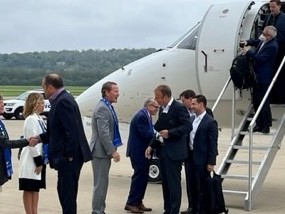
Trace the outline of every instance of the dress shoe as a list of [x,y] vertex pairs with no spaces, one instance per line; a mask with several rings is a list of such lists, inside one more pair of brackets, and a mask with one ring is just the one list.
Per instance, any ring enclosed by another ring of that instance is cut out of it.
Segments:
[[257,125],[253,128],[253,132],[260,132],[262,129],[258,126]]
[[193,208],[188,208],[187,210],[179,212],[182,214],[190,214],[192,209]]
[[130,211],[132,213],[143,213],[144,211],[139,209],[137,206],[125,205],[125,208],[124,208],[126,211]]
[[265,127],[263,128],[262,128],[261,132],[264,134],[268,134],[270,131],[269,127]]
[[139,210],[150,212],[148,211],[152,211],[152,208],[146,207],[145,207],[143,203],[142,203],[138,205]]

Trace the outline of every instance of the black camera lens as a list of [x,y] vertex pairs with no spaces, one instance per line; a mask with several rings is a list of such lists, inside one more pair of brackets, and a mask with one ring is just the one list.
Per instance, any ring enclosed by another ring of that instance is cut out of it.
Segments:
[[245,44],[243,43],[241,43],[239,44],[240,48],[244,48]]

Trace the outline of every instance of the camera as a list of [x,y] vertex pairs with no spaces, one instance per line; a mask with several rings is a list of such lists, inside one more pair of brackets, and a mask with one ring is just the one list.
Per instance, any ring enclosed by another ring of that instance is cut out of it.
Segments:
[[245,44],[244,42],[240,42],[239,44],[240,48],[244,48]]

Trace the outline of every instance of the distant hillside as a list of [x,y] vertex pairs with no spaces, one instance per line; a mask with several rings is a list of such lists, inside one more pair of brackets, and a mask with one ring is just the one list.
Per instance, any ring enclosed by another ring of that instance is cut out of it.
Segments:
[[64,79],[65,85],[82,86],[89,86],[116,70],[127,64],[143,57],[157,51],[157,50],[153,48],[147,49],[122,49],[100,50],[74,51],[69,51],[65,50],[57,52],[55,51],[41,52],[25,53],[21,54],[17,53],[9,54],[0,54],[0,85],[39,85],[42,77],[48,73],[53,72],[59,73]]

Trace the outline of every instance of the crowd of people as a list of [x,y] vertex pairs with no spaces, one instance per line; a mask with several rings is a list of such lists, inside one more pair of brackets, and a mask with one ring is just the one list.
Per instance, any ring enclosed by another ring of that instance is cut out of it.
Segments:
[[[108,81],[102,85],[101,93],[102,97],[95,106],[92,118],[92,134],[89,144],[86,139],[78,106],[74,99],[64,88],[62,77],[56,74],[49,74],[43,78],[42,84],[45,94],[50,99],[51,107],[46,125],[40,114],[44,107],[43,95],[36,93],[31,93],[26,99],[23,114],[25,118],[23,130],[25,139],[10,141],[4,125],[0,120],[1,135],[0,142],[1,185],[8,181],[12,173],[12,166],[7,163],[7,158],[11,158],[10,148],[16,148],[23,147],[20,154],[19,175],[19,190],[23,191],[23,204],[27,214],[38,214],[39,190],[46,187],[46,164],[58,172],[57,190],[59,199],[62,209],[62,213],[67,214],[77,213],[77,196],[80,171],[84,162],[92,160],[93,180],[92,214],[105,214],[110,168],[112,159],[116,162],[120,161],[120,155],[117,151],[118,147],[122,145],[119,128],[118,118],[112,104],[117,102],[119,95],[119,86],[114,82]],[[131,181],[130,189],[124,209],[132,213],[151,212],[152,208],[145,206],[143,202],[148,182],[149,161],[154,148],[159,157],[162,175],[162,188],[165,214],[172,213],[179,213],[181,202],[181,171],[183,162],[188,163],[185,168],[187,175],[187,185],[190,191],[188,195],[189,199],[189,210],[193,213],[202,213],[204,208],[203,183],[208,175],[213,169],[216,161],[217,149],[217,124],[213,117],[206,114],[206,98],[202,95],[196,95],[191,89],[181,93],[182,104],[173,98],[170,87],[166,85],[159,85],[154,90],[154,98],[146,99],[143,107],[134,116],[130,124],[129,136],[126,155],[130,157],[131,165],[134,171]],[[3,98],[0,96],[0,111],[4,112]],[[158,120],[153,124],[152,117],[159,112]],[[185,99],[191,99],[187,106]],[[191,90],[191,98],[186,94]],[[6,157],[7,152],[10,156]]]

